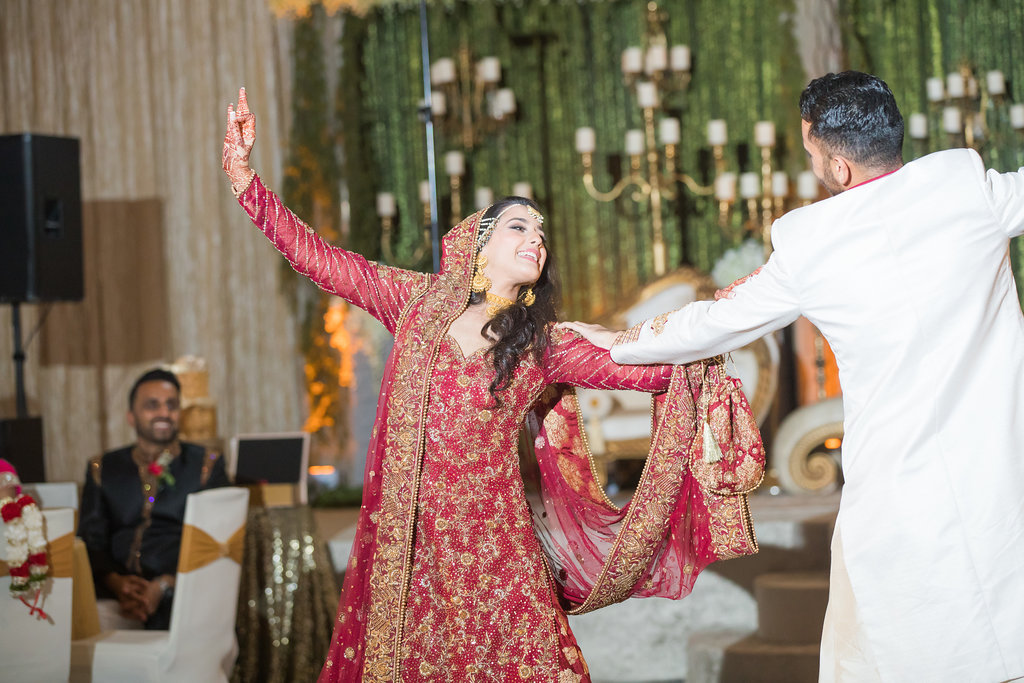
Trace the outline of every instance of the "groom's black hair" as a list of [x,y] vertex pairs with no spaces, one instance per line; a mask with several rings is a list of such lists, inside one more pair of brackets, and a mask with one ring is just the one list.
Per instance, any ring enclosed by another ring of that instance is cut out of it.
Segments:
[[904,133],[904,121],[891,91],[884,81],[872,75],[854,71],[831,73],[811,81],[800,96],[801,118],[810,124],[809,134],[819,145],[824,153],[841,155],[860,165],[870,168],[889,168],[902,162],[902,148]]

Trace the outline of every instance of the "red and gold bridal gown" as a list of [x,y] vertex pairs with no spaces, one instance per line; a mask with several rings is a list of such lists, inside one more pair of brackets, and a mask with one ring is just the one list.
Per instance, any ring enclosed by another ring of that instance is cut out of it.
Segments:
[[[695,436],[694,403],[703,373],[669,366],[619,366],[604,352],[572,334],[552,329],[552,344],[542,359],[524,355],[509,387],[500,393],[503,406],[495,408],[488,389],[495,371],[483,350],[466,357],[446,329],[467,306],[480,211],[446,234],[441,274],[431,275],[382,266],[325,243],[256,178],[238,201],[294,268],[324,288],[375,315],[396,337],[385,371],[364,479],[363,503],[352,554],[347,567],[335,629],[320,681],[588,681],[590,676],[565,617],[635,596],[682,597],[689,592],[699,571],[712,561],[757,552],[744,497],[712,495],[688,475],[687,454]],[[627,388],[659,393],[657,427],[642,482],[628,506],[619,509],[605,497],[594,476],[569,385],[593,388]],[[524,422],[533,440],[542,492],[535,509],[528,503],[516,445]],[[749,448],[763,460],[759,440]]]

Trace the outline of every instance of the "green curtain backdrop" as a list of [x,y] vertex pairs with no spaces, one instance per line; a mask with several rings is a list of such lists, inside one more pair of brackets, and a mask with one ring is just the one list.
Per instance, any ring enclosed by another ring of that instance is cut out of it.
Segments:
[[[631,201],[628,193],[613,203],[596,202],[582,188],[580,156],[574,150],[574,129],[586,125],[596,129],[595,180],[599,189],[609,189],[626,170],[623,136],[626,129],[642,127],[642,114],[620,74],[620,54],[625,46],[641,44],[645,28],[646,1],[465,2],[447,0],[428,4],[430,58],[453,57],[465,45],[475,58],[495,54],[502,62],[502,85],[514,90],[519,108],[513,122],[468,153],[461,214],[472,211],[474,190],[487,185],[500,197],[519,181],[529,182],[548,217],[547,227],[564,286],[564,307],[569,317],[596,318],[625,306],[642,285],[653,280],[649,205]],[[417,185],[427,176],[424,128],[416,112],[422,92],[419,12],[416,2],[375,5],[367,14],[327,18],[320,7],[296,26],[294,71],[296,94],[287,195],[322,230],[326,224],[339,242],[372,258],[381,258],[381,232],[374,196],[384,190],[395,194],[399,213],[389,245],[397,265],[428,270],[429,254],[423,256],[424,223]],[[793,0],[662,0],[669,42],[691,45],[694,74],[687,93],[668,100],[666,110],[683,121],[681,167],[705,183],[711,180],[704,128],[710,118],[724,118],[729,125],[728,166],[733,171],[758,170],[757,150],[750,146],[754,121],[774,120],[780,137],[773,162],[793,175],[806,166],[800,145],[796,101],[805,81],[792,30]],[[982,80],[986,70],[1000,68],[1007,76],[1011,98],[1024,98],[1023,44],[1024,4],[1016,0],[847,0],[839,5],[848,66],[879,74],[891,84],[904,112],[926,111],[925,78],[944,75],[967,61]],[[719,229],[714,201],[685,192],[664,213],[670,265],[689,263],[708,271],[724,250],[734,244],[745,213],[741,206],[733,212],[730,238]],[[991,166],[1007,171],[1024,163],[1022,137],[1007,130],[1005,108],[988,112],[995,133],[982,150]],[[436,147],[442,233],[452,221],[442,154],[461,145],[437,130]],[[318,24],[331,20],[344,21],[338,63],[325,62]],[[951,144],[937,129],[938,111],[932,110],[934,134],[927,144],[907,142],[907,159]],[[1018,239],[1011,250],[1019,283],[1023,281],[1024,244]],[[324,70],[337,70],[336,107],[330,108]],[[343,202],[337,195],[338,182],[347,192]]]
[[[491,187],[497,197],[511,193],[514,182],[528,181],[547,216],[546,226],[563,281],[563,304],[569,317],[593,318],[617,309],[654,277],[651,250],[652,233],[648,205],[623,198],[607,205],[590,198],[583,187],[580,159],[573,146],[576,127],[596,128],[595,180],[600,189],[609,189],[629,164],[623,152],[625,130],[642,127],[642,114],[620,74],[620,54],[626,46],[641,44],[646,22],[646,1],[626,0],[619,2],[431,2],[428,13],[431,60],[456,56],[461,45],[469,47],[474,59],[495,54],[502,62],[502,85],[514,90],[519,110],[513,122],[468,153],[461,214],[472,212],[475,187]],[[748,152],[755,120],[774,120],[781,140],[775,159],[794,173],[804,168],[796,102],[805,79],[797,57],[791,25],[792,0],[666,0],[659,5],[669,16],[666,31],[670,44],[685,43],[692,47],[693,77],[687,95],[669,100],[666,108],[683,119],[682,168],[710,183],[706,121],[720,117],[729,123],[729,170],[759,170],[759,156]],[[374,208],[375,192],[395,192],[399,215],[391,246],[398,265],[429,269],[429,257],[412,259],[423,240],[423,216],[417,185],[427,177],[424,126],[416,114],[422,91],[419,12],[413,2],[375,7],[366,17],[346,16],[338,90],[339,118],[345,122],[343,163],[352,219],[349,239],[375,255],[380,231]],[[706,271],[734,240],[726,239],[717,224],[717,205],[688,193],[664,212],[670,266],[687,261]],[[451,226],[443,153],[459,147],[459,140],[437,135],[436,141],[442,232]],[[739,226],[742,210],[733,219]]]
[[[990,103],[985,113],[991,135],[979,148],[989,167],[1004,171],[1016,170],[1024,164],[1024,136],[1010,129],[1008,118],[1008,102],[1024,102],[1024,2],[1017,0],[848,0],[840,5],[844,37],[850,68],[876,73],[890,85],[906,118],[913,112],[929,112],[931,134],[927,143],[906,140],[904,158],[909,159],[954,145],[938,126],[940,111],[930,107],[926,96],[926,78],[945,76],[966,64],[972,67],[978,80],[983,84],[986,71],[1001,70],[1006,77],[1008,89],[1007,103],[998,107]],[[1024,302],[1024,240],[1017,238],[1010,247],[1019,292]]]
[[[309,16],[295,22],[292,60],[294,85],[292,104],[292,122],[282,195],[287,205],[302,219],[315,226],[319,234],[333,244],[346,243],[341,229],[339,183],[342,174],[338,161],[338,126],[330,103],[327,77],[327,59],[324,49],[324,26],[328,19],[322,7],[318,5],[313,7]],[[282,281],[297,310],[300,323],[300,348],[304,358],[305,383],[308,412],[304,429],[312,433],[312,464],[334,464],[340,460],[342,448],[350,439],[350,423],[347,418],[351,397],[350,388],[339,384],[340,359],[337,351],[331,346],[329,333],[325,328],[325,317],[330,305],[330,296],[293,271],[287,261],[281,260]]]

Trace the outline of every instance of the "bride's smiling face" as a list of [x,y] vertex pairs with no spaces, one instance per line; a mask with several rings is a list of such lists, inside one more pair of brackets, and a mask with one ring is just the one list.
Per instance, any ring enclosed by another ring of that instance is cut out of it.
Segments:
[[484,271],[497,287],[505,284],[514,286],[531,285],[537,281],[541,274],[547,259],[546,237],[537,213],[525,205],[515,204],[502,213],[490,238],[481,251],[489,261]]

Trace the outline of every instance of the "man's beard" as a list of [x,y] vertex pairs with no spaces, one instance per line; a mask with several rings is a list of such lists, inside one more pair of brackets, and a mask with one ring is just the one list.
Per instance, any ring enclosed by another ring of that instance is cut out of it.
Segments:
[[845,190],[837,180],[830,166],[826,165],[823,171],[823,176],[819,180],[829,193],[832,196],[838,195]]

